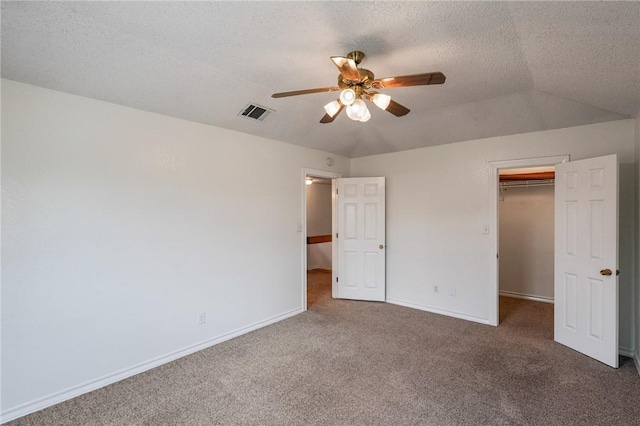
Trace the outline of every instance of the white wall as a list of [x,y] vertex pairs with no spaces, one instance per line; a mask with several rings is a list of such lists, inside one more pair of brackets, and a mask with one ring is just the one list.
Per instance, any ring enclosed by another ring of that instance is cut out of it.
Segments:
[[331,184],[323,184],[315,183],[306,187],[307,217],[307,236],[314,236],[330,235],[332,231],[332,214],[331,210],[332,206],[331,188]]
[[[325,163],[328,154],[275,141],[9,81],[2,80],[2,407],[4,420],[14,417],[142,370],[240,332],[302,311],[302,235],[295,228],[302,220],[302,168],[328,169]],[[348,176],[350,160],[331,154],[336,163],[330,170]],[[197,325],[200,312],[206,312],[207,324]]]
[[[634,119],[541,132],[469,141],[395,153],[352,159],[352,176],[387,176],[387,301],[489,323],[490,308],[495,297],[489,278],[495,255],[491,247],[496,235],[483,235],[483,227],[489,223],[489,162],[495,161],[569,154],[573,160],[617,153],[620,161],[620,267],[623,272],[620,278],[620,345],[625,350],[631,351],[633,312],[632,294],[634,259],[633,248],[635,197],[636,188],[634,146]],[[433,293],[433,285],[440,285],[440,293]],[[449,288],[456,288],[456,296],[449,295]]]
[[554,299],[554,186],[513,187],[501,190],[502,197],[499,202],[499,251],[500,255],[499,268],[499,286],[501,292],[552,300]]
[[321,269],[332,270],[332,242],[325,242],[327,243],[307,244],[307,270],[316,269]]

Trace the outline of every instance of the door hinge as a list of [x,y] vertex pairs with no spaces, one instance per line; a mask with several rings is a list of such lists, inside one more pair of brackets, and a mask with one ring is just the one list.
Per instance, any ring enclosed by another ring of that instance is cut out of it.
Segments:
[[338,233],[336,233],[336,238],[338,238]]
[[499,254],[496,254],[496,258],[498,259],[499,258]]
[[339,282],[339,278],[337,276],[336,278],[336,282]]
[[338,190],[336,187],[336,195],[338,195]]

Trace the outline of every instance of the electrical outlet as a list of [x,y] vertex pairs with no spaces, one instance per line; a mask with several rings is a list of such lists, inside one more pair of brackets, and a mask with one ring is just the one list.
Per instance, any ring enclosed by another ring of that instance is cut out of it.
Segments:
[[439,286],[437,285],[436,284],[433,288],[433,292],[435,293],[439,293]]
[[206,322],[206,312],[203,312],[199,314],[199,316],[198,320],[200,325],[205,324]]

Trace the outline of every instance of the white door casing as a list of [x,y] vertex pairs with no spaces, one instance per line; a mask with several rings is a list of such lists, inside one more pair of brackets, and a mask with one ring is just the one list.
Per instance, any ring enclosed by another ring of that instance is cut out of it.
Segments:
[[616,274],[618,263],[618,174],[617,155],[606,156],[564,163],[556,165],[555,198],[555,278],[554,337],[556,341],[613,367],[618,368],[618,280]]
[[349,178],[337,179],[338,199],[337,219],[338,271],[337,277],[338,291],[337,298],[376,301],[385,301],[385,251],[385,177],[374,177],[372,178]]

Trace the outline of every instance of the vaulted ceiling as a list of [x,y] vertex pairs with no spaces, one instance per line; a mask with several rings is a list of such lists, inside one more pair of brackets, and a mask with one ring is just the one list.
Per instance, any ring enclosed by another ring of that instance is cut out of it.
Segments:
[[[7,2],[2,1],[2,77],[39,86],[354,157],[404,150],[465,140],[559,128],[633,117],[640,112],[640,2]],[[331,124],[320,124],[324,104],[336,98],[335,92],[276,99],[271,98],[271,93],[336,85],[338,71],[329,58],[359,49],[367,55],[361,65],[381,77],[439,71],[448,77],[444,85],[398,88],[384,91],[412,111],[400,119],[371,105],[372,118],[365,124],[349,120],[344,113]],[[237,115],[250,102],[277,110],[265,122],[250,121]]]

